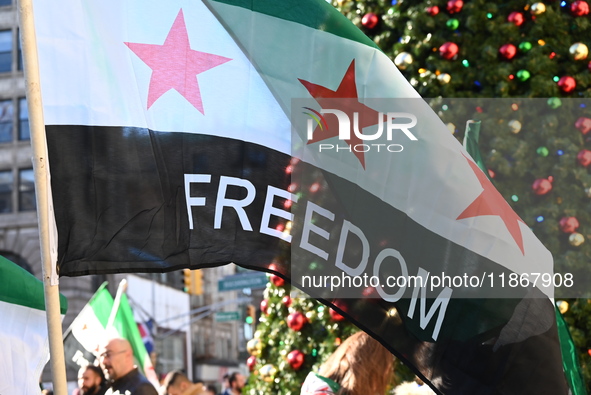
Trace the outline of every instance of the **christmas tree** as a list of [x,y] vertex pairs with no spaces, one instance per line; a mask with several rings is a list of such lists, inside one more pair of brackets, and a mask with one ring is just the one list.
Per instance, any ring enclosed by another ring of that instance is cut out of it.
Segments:
[[[582,0],[537,2],[520,0],[499,2],[479,0],[375,1],[343,1],[332,2],[336,7],[371,37],[394,62],[419,93],[426,98],[444,98],[432,102],[433,107],[461,142],[466,119],[481,120],[480,148],[493,183],[526,224],[530,226],[554,256],[555,269],[561,282],[569,273],[576,286],[571,290],[556,281],[558,297],[575,296],[574,288],[580,291],[577,299],[566,299],[558,302],[575,342],[588,391],[591,390],[591,370],[589,340],[591,333],[591,301],[583,298],[589,283],[588,267],[591,260],[591,178],[587,168],[591,163],[591,104],[587,98],[591,96],[591,65],[587,46],[591,31],[588,2]],[[471,98],[469,101],[453,98]]]
[[251,357],[246,361],[251,373],[248,384],[243,393],[255,395],[266,394],[299,395],[301,386],[309,372],[321,365],[343,340],[358,330],[335,311],[308,297],[303,293],[293,298],[289,295],[291,288],[282,278],[272,274],[264,295],[264,299],[261,303],[261,316],[253,339],[248,342],[247,347]]
[[[271,275],[260,306],[261,314],[253,339],[246,344],[251,357],[246,361],[251,373],[243,393],[251,395],[268,394],[299,395],[301,386],[310,371],[316,371],[345,339],[359,330],[337,312],[303,293],[292,289],[284,280],[275,275]],[[414,376],[410,369],[400,363],[396,363],[394,383],[411,380]],[[297,297],[291,297],[289,293],[295,293]]]

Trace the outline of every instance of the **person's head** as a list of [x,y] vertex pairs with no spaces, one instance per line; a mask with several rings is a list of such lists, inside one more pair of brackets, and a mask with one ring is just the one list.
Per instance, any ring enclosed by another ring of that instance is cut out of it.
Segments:
[[135,368],[132,349],[130,344],[126,339],[118,338],[110,339],[100,355],[100,362],[105,374],[105,376],[111,380],[116,380],[124,376],[130,372]]
[[80,390],[80,395],[94,395],[99,389],[103,383],[104,377],[102,370],[97,366],[92,365],[88,365],[83,367],[79,370],[78,377],[78,386]]
[[384,394],[393,374],[393,355],[378,342],[365,333],[361,331],[345,340],[320,368],[319,374],[340,384],[341,390],[336,394],[359,395],[367,395]]
[[227,373],[223,375],[222,382],[222,389],[230,388],[229,387],[229,376],[231,376]]
[[217,390],[215,386],[211,385],[207,385],[205,390],[204,395],[215,395],[217,394]]
[[[161,389],[161,393],[164,395],[180,395],[185,392],[188,388],[192,386],[193,384],[185,374],[179,370],[175,370],[177,371],[172,371],[167,374],[163,382]],[[195,384],[199,386],[199,390],[195,391],[199,394],[204,390],[204,386],[200,383]]]
[[246,381],[244,375],[241,374],[237,372],[233,372],[228,378],[229,388],[233,391],[237,391],[235,392],[241,393]]

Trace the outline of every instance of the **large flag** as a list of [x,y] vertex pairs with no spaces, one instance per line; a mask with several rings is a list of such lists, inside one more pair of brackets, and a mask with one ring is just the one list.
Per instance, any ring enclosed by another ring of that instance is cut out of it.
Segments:
[[94,363],[100,352],[100,347],[105,345],[106,341],[111,338],[118,337],[125,338],[130,342],[137,365],[151,382],[158,386],[158,380],[149,356],[137,326],[126,294],[122,293],[121,299],[111,327],[107,326],[115,304],[114,300],[106,287],[107,283],[105,281],[74,320],[64,335],[64,346],[66,357],[66,363],[75,368],[89,364]]
[[437,117],[377,46],[323,0],[118,1],[49,3],[36,0],[34,6],[53,195],[58,233],[59,275],[71,276],[95,273],[163,271],[211,266],[234,262],[245,267],[274,272],[338,310],[385,345],[437,391],[446,394],[566,394],[551,298],[553,287],[528,280],[531,273],[552,274],[552,257],[515,213]]
[[[0,255],[0,316],[2,320],[0,327],[0,379],[0,394],[11,394],[38,395],[40,391],[40,383],[42,370],[49,360],[49,348],[43,283],[24,269]],[[60,294],[61,315],[65,315],[67,308],[67,299]]]

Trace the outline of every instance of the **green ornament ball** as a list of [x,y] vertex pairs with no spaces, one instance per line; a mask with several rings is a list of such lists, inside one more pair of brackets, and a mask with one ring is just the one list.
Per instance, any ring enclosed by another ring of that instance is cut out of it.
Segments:
[[543,147],[540,147],[536,150],[537,154],[543,157],[547,157],[549,155],[549,151],[547,147],[541,146]]
[[523,82],[528,80],[531,76],[530,72],[526,70],[519,70],[516,74],[516,75],[519,80]]
[[525,41],[525,42],[520,43],[518,47],[520,51],[526,52],[532,49],[532,44],[529,42]]
[[560,99],[556,97],[551,97],[553,98],[549,98],[547,102],[548,106],[552,108],[553,109],[555,109],[561,106],[562,104],[562,103]]
[[449,30],[454,30],[458,29],[459,25],[460,24],[458,20],[454,18],[450,18],[446,23],[447,28],[451,29]]

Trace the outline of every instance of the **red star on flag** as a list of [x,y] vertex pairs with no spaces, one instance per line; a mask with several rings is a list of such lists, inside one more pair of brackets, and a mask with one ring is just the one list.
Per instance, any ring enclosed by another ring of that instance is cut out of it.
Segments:
[[478,166],[466,157],[466,160],[477,177],[483,189],[482,193],[458,216],[457,220],[481,216],[490,215],[499,216],[507,229],[513,238],[523,254],[525,254],[523,240],[519,222],[524,223],[495,188]]
[[[361,131],[366,127],[376,125],[380,116],[378,112],[369,107],[359,102],[355,77],[355,60],[353,60],[347,70],[338,88],[334,91],[326,87],[300,79],[299,80],[323,109],[337,109],[346,113],[352,123],[356,111],[359,115],[359,130]],[[327,127],[324,131],[319,126],[314,130],[313,139],[309,140],[308,144],[314,143],[338,136],[339,132],[339,126],[337,117],[331,114],[326,116],[327,123]],[[363,168],[365,169],[364,153],[355,151],[353,147],[364,142],[351,130],[351,138],[344,141],[352,148],[354,153],[359,160]],[[333,100],[335,99],[356,99],[354,100]]]
[[225,57],[208,53],[191,50],[182,9],[178,14],[167,36],[163,45],[134,43],[124,42],[142,61],[144,61],[152,70],[149,88],[147,109],[151,107],[154,102],[170,89],[174,89],[187,99],[197,110],[204,114],[203,105],[197,75],[231,60]]

